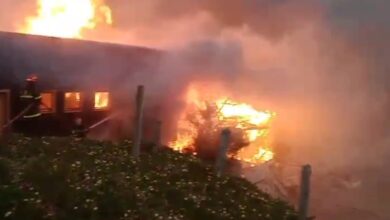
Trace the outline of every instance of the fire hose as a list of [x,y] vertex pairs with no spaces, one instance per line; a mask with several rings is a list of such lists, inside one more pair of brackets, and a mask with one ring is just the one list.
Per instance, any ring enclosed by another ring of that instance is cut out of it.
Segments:
[[1,127],[1,130],[5,129],[11,125],[17,120],[21,117],[25,115],[24,114],[28,111],[33,107],[34,103],[33,103],[28,106],[22,111],[11,120],[7,123]]
[[[27,111],[31,109],[31,107],[35,104],[33,103],[28,106],[16,116],[6,124],[2,126],[2,129],[4,129],[10,126],[11,125],[17,120],[21,117],[24,116],[24,115]],[[45,106],[43,107],[49,108],[48,106],[43,103],[40,103],[40,105]]]
[[108,121],[116,116],[118,114],[113,114],[109,116],[107,116],[107,117],[92,125],[87,128],[87,130],[90,130],[95,128],[99,126],[107,121]]
[[[35,103],[33,103],[28,106],[12,119],[7,123],[1,127],[1,130],[8,128],[11,125],[17,120],[23,116],[24,116],[25,113],[31,109],[34,104]],[[109,120],[116,116],[118,114],[113,114],[109,116],[94,124],[89,127],[88,128],[87,130],[93,129],[99,126]]]

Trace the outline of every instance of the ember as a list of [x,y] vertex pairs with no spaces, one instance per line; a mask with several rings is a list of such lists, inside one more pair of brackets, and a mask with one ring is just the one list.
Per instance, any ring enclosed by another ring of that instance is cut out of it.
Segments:
[[[171,142],[170,146],[175,150],[182,152],[189,150],[199,153],[205,149],[197,149],[196,145],[209,145],[211,144],[218,145],[218,135],[220,130],[227,127],[232,129],[235,136],[232,148],[229,152],[231,157],[251,164],[259,164],[273,159],[274,154],[270,146],[270,140],[269,131],[271,122],[276,114],[270,111],[258,111],[249,104],[236,102],[227,98],[218,99],[214,101],[201,101],[194,90],[190,90],[188,95],[189,105],[178,124],[178,132],[176,140]],[[206,143],[199,140],[205,137],[211,140]],[[208,149],[207,150],[209,152],[214,150]]]
[[25,33],[49,36],[69,38],[81,38],[83,29],[94,29],[99,23],[112,24],[112,20],[111,9],[101,1],[95,0],[38,0],[38,6],[37,15],[26,19],[26,23],[21,31]]

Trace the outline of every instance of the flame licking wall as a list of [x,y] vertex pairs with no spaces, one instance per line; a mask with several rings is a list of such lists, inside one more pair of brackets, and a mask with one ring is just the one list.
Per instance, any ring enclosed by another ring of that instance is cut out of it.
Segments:
[[[215,0],[209,1],[171,1],[169,5],[163,0],[129,1],[110,0],[105,2],[112,8],[113,26],[99,25],[93,30],[84,30],[83,37],[91,39],[175,49],[161,64],[157,76],[151,79],[145,73],[134,76],[134,81],[148,83],[150,100],[160,99],[159,94],[179,110],[184,100],[184,92],[190,82],[215,80],[222,84],[224,93],[258,107],[271,109],[277,113],[276,127],[279,144],[284,149],[289,147],[291,152],[290,160],[299,160],[314,163],[316,174],[334,168],[352,173],[363,179],[362,188],[357,192],[345,192],[338,202],[380,213],[386,219],[390,215],[382,204],[387,204],[390,197],[389,192],[377,192],[374,186],[386,186],[387,173],[385,169],[390,150],[388,136],[390,123],[388,118],[389,106],[389,53],[389,18],[386,9],[389,3],[383,0],[325,0],[309,1],[301,0],[279,1],[262,0],[254,1]],[[0,14],[0,28],[7,30],[19,30],[25,19],[35,13],[35,1],[2,0],[0,6],[10,12]],[[353,194],[357,194],[367,199],[352,201]],[[92,65],[83,72],[95,71]],[[322,198],[333,202],[334,198]],[[327,219],[337,219],[329,215]]]

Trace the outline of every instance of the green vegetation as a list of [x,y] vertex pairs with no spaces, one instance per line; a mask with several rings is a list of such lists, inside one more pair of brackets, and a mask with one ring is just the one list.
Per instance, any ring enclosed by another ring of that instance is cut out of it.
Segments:
[[80,220],[97,219],[108,220],[131,219],[256,219],[292,220],[296,218],[294,210],[285,203],[271,198],[244,179],[229,176],[219,177],[213,174],[213,169],[194,157],[166,150],[156,153],[144,153],[138,162],[129,155],[131,143],[126,141],[117,144],[87,140],[79,141],[69,138],[29,138],[21,136],[16,136],[0,142],[0,219],[19,219],[23,220],[36,219]]

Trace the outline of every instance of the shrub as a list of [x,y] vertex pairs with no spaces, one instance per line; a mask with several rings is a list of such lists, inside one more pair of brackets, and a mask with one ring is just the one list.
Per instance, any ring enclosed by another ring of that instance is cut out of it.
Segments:
[[10,150],[0,154],[0,175],[5,178],[0,184],[0,218],[9,219],[53,219],[66,220],[91,219],[95,220],[140,219],[287,219],[297,219],[294,211],[288,204],[272,198],[261,191],[244,179],[227,176],[218,177],[214,174],[213,169],[194,157],[177,153],[170,150],[165,150],[155,153],[142,154],[140,160],[134,160],[130,154],[130,142],[124,142],[117,144],[86,140],[80,141],[68,138],[30,138],[20,136],[9,139],[6,145]]

